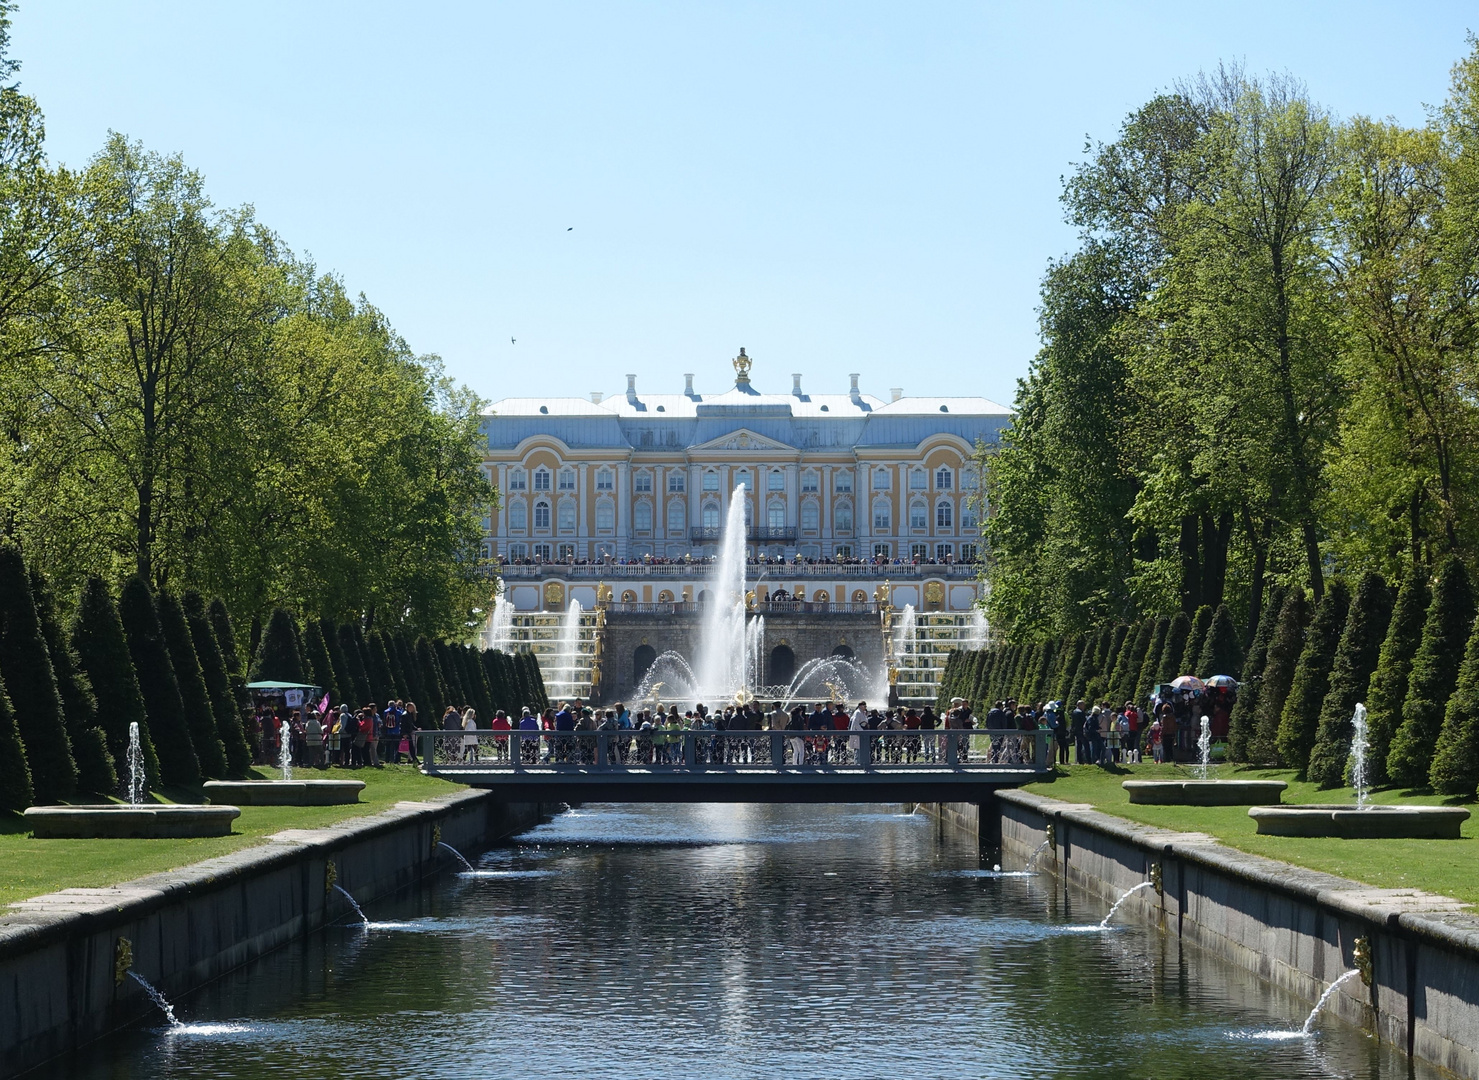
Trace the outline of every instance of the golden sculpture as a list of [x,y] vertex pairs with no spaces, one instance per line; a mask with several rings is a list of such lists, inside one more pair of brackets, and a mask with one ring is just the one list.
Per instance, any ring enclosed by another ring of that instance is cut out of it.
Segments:
[[736,381],[741,383],[748,382],[752,363],[751,359],[747,357],[745,348],[741,347],[738,356],[732,361],[736,374]]
[[564,587],[562,583],[555,581],[550,581],[545,584],[543,592],[546,610],[558,610],[563,607],[564,595]]

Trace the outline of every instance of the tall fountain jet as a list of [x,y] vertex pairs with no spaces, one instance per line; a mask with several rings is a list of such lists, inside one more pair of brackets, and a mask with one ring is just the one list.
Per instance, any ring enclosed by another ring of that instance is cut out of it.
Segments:
[[717,564],[709,585],[709,599],[704,615],[694,668],[698,691],[710,706],[728,704],[742,690],[749,690],[747,677],[753,669],[753,659],[749,654],[755,647],[746,633],[746,546],[745,485],[740,484],[734,490],[729,501]]

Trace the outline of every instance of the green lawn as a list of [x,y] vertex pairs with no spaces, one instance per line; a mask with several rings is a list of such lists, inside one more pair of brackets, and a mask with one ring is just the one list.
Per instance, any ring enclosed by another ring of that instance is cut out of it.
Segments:
[[[420,799],[465,789],[459,785],[424,776],[407,764],[376,769],[301,770],[299,774],[320,778],[353,778],[367,783],[358,804],[321,807],[242,807],[231,836],[213,838],[163,839],[39,840],[32,837],[21,815],[0,811],[0,905],[69,887],[100,887],[183,866],[264,842],[268,835],[285,829],[318,827],[385,809],[401,800]],[[199,792],[171,792],[177,802],[200,802]],[[253,772],[254,778],[276,778],[276,769]]]
[[[1027,785],[1024,790],[1068,802],[1090,803],[1102,811],[1140,823],[1212,835],[1230,847],[1387,888],[1416,888],[1479,904],[1479,811],[1472,801],[1464,802],[1424,793],[1392,789],[1374,792],[1372,802],[1466,806],[1475,814],[1464,824],[1460,840],[1367,840],[1258,836],[1246,807],[1131,806],[1120,782],[1126,779],[1193,779],[1195,771],[1183,766],[1145,764],[1104,768],[1093,766],[1059,766],[1055,781]],[[1318,790],[1314,785],[1294,781],[1292,771],[1219,766],[1212,770],[1212,777],[1285,780],[1290,784],[1283,797],[1284,803],[1355,803],[1350,789]]]

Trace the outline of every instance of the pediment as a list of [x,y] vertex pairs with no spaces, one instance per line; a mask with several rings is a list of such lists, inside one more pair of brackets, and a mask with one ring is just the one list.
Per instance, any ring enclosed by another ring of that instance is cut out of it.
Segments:
[[772,452],[795,454],[796,448],[782,442],[758,434],[746,428],[740,428],[721,436],[690,448],[690,455],[701,455],[707,453],[761,453]]

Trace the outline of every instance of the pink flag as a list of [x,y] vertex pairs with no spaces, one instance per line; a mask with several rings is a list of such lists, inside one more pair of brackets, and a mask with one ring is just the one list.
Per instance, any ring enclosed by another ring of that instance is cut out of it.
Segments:
[[318,711],[322,714],[326,714],[330,703],[330,697],[328,693],[326,693],[318,706]]

